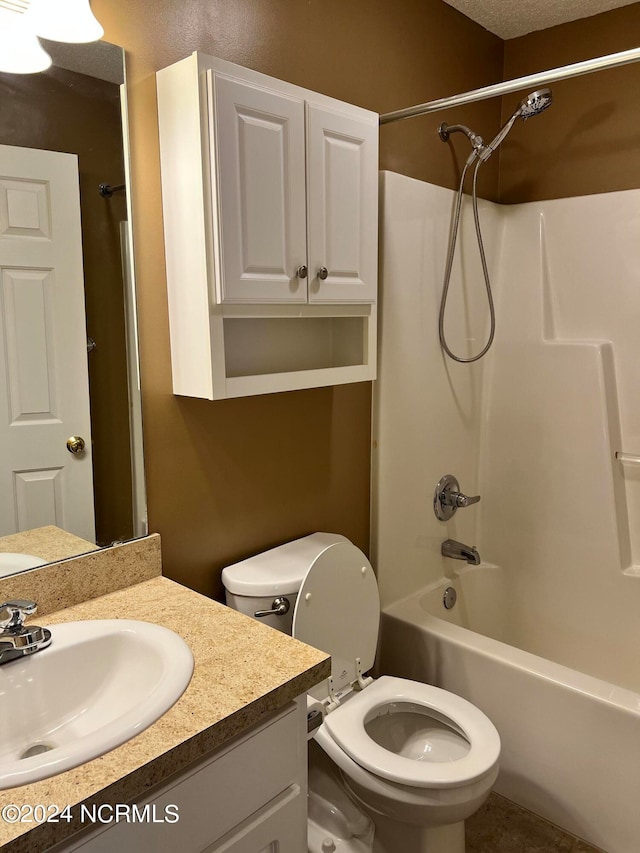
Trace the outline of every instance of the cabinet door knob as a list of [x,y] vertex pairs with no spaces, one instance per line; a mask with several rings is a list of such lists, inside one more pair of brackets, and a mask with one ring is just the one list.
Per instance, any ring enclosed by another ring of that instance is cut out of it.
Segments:
[[317,273],[317,277],[321,280],[326,280],[328,276],[328,269],[323,266],[318,269]]
[[308,270],[307,266],[303,264],[304,265],[301,265],[297,268],[296,273],[297,277],[301,279],[305,279],[306,278],[308,274]]

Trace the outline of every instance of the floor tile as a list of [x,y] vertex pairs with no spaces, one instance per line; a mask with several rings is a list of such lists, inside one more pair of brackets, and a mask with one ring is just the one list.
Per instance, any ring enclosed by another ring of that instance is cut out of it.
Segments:
[[590,845],[585,842],[578,839],[575,844],[574,848],[572,848],[571,853],[603,853],[605,852]]
[[485,804],[466,823],[466,853],[601,853],[599,851],[521,807],[498,795],[492,794]]

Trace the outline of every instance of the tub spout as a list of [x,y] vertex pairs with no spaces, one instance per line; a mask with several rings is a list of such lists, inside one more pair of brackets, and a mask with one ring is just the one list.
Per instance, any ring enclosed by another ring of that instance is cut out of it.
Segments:
[[479,565],[481,561],[480,556],[475,546],[469,546],[455,540],[447,539],[442,543],[441,550],[441,554],[446,557],[461,560],[465,560],[472,565]]

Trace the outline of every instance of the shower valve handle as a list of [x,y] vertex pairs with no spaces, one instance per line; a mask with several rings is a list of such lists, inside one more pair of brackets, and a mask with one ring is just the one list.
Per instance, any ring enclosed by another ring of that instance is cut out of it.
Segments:
[[480,501],[480,495],[472,496],[467,496],[462,493],[451,493],[448,499],[452,501],[451,505],[461,508],[467,507]]
[[467,507],[480,501],[481,495],[472,496],[468,496],[461,492],[457,479],[454,475],[446,474],[437,484],[434,495],[434,512],[439,521],[446,521],[450,520],[458,509]]

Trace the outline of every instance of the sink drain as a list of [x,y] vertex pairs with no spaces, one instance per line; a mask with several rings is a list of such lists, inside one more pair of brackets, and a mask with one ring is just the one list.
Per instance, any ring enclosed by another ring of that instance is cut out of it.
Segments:
[[24,751],[20,756],[20,760],[25,759],[39,755],[45,753],[54,749],[55,747],[52,745],[44,743],[39,743],[31,746]]

